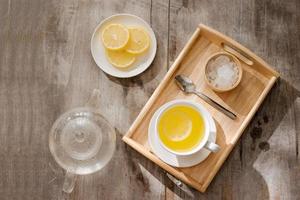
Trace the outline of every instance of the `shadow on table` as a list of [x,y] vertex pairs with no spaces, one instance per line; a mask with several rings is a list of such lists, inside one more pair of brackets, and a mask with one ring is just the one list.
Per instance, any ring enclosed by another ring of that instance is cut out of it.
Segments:
[[[300,96],[300,92],[284,79],[280,79],[275,84],[247,128],[244,133],[241,139],[231,153],[210,185],[205,193],[203,194],[192,188],[185,185],[180,187],[178,186],[166,176],[166,172],[148,159],[141,155],[135,155],[134,157],[138,158],[138,162],[170,190],[180,197],[183,198],[199,198],[201,197],[206,198],[214,196],[217,193],[226,196],[226,192],[231,191],[232,187],[226,180],[231,179],[232,173],[225,173],[232,167],[239,164],[243,174],[248,174],[247,177],[256,182],[248,185],[254,184],[258,187],[261,188],[260,191],[264,191],[263,195],[264,199],[268,199],[269,196],[267,184],[261,175],[253,168],[253,164],[261,152],[269,150],[270,146],[267,142],[279,125],[282,120],[289,110],[296,98]],[[244,149],[243,142],[247,140],[252,140],[250,147],[245,146],[249,149]],[[240,157],[237,163],[231,155],[239,153]],[[139,154],[131,148],[130,149],[131,154]],[[249,152],[247,159],[244,159],[245,152]],[[250,137],[247,138],[248,133],[250,133]],[[235,185],[239,183],[231,183]],[[258,141],[262,141],[259,144]]]

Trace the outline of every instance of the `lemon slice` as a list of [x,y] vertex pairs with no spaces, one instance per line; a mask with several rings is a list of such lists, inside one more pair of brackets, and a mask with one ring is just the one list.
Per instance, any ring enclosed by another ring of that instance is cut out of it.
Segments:
[[119,50],[125,47],[129,40],[129,32],[127,28],[123,25],[121,24],[111,24],[104,28],[104,29],[102,33],[102,40],[104,45],[107,49],[114,50]]
[[126,51],[133,54],[140,54],[144,52],[149,48],[150,44],[150,40],[148,34],[143,28],[137,27],[133,27],[128,29],[130,34],[130,38],[127,45],[126,46]]
[[126,68],[132,65],[135,61],[135,57],[134,55],[122,50],[116,51],[109,50],[107,49],[106,51],[107,57],[110,63],[116,67],[121,68]]

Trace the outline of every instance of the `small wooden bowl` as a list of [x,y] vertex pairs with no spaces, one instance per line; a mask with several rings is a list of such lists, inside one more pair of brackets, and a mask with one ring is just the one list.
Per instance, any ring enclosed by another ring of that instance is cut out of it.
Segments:
[[[240,82],[241,81],[243,72],[240,61],[234,56],[228,53],[224,52],[219,52],[210,56],[207,60],[205,64],[205,80],[208,86],[215,91],[220,92],[224,92],[229,91],[235,88]],[[233,86],[226,88],[220,88],[216,87],[209,82],[207,75],[208,65],[210,61],[216,59],[216,57],[218,57],[222,55],[227,56],[232,62],[236,63],[236,64],[238,68],[238,76],[239,76],[237,81],[235,82]]]

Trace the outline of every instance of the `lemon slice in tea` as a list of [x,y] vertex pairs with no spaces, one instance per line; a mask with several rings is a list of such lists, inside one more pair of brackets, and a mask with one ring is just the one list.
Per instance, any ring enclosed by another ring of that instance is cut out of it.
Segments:
[[110,50],[119,50],[125,47],[129,40],[130,35],[128,30],[124,25],[120,24],[111,24],[104,28],[104,29],[102,33],[102,40],[105,47]]

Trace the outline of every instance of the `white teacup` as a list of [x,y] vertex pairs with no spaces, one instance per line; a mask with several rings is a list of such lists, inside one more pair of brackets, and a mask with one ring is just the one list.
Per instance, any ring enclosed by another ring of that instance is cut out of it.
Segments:
[[[212,152],[216,152],[220,150],[220,146],[208,140],[210,135],[210,130],[209,121],[210,113],[200,104],[189,100],[185,100],[181,99],[183,100],[174,100],[167,103],[162,106],[155,121],[155,128],[158,140],[162,146],[164,148],[168,151],[176,155],[183,156],[185,156],[193,154],[198,152],[203,148],[204,148]],[[201,115],[204,121],[204,136],[198,145],[191,150],[190,151],[180,152],[175,151],[166,146],[161,140],[159,135],[158,124],[163,113],[172,107],[179,105],[189,106],[193,108]]]

